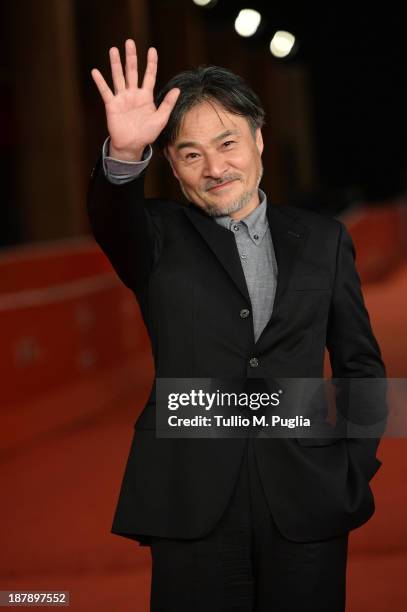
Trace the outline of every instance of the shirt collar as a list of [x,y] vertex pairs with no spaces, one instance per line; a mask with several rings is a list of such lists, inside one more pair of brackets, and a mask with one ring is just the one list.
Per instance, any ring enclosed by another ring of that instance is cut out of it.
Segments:
[[260,189],[258,189],[259,197],[260,201],[258,206],[245,217],[237,221],[227,215],[213,218],[220,225],[232,231],[234,225],[244,224],[247,228],[249,234],[255,244],[260,244],[261,241],[268,228],[267,211],[267,201],[266,194]]

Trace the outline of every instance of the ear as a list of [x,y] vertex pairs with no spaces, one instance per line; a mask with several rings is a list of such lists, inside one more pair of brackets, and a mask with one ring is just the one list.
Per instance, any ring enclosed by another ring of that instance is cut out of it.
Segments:
[[255,139],[256,145],[259,151],[260,155],[262,154],[264,148],[264,144],[262,135],[261,128],[257,128],[255,134]]
[[167,146],[164,150],[164,155],[169,163],[171,167],[174,176],[178,181],[179,179],[178,174],[176,173],[170,151],[169,150]]

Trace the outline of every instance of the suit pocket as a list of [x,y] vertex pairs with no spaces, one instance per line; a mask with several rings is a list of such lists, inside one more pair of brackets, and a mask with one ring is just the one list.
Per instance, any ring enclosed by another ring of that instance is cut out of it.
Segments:
[[319,424],[317,430],[315,430],[315,434],[320,434],[313,437],[297,437],[297,441],[301,446],[310,447],[319,447],[330,446],[338,443],[346,438],[338,436],[334,426],[326,422]]
[[329,277],[325,276],[307,275],[299,276],[293,280],[292,288],[297,291],[309,291],[307,290],[318,291],[329,290],[331,286]]
[[316,438],[296,437],[297,441],[301,446],[308,447],[319,447],[330,446],[336,444],[345,439],[346,438],[336,437],[331,436],[329,437],[320,437]]

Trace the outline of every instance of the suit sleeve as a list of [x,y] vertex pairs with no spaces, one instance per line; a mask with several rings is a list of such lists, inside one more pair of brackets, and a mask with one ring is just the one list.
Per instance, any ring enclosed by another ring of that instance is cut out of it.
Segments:
[[387,391],[386,372],[379,346],[373,332],[361,289],[361,284],[355,263],[355,248],[351,237],[344,224],[340,223],[335,281],[328,323],[327,342],[333,378],[337,393],[336,399],[337,415],[343,422],[348,431],[356,430],[370,432],[366,437],[357,437],[349,435],[347,442],[351,456],[369,481],[382,463],[375,456],[385,425],[387,414],[386,391]]
[[154,200],[146,200],[144,194],[144,188],[145,170],[136,179],[120,184],[115,184],[109,181],[103,170],[103,160],[101,154],[92,172],[87,195],[87,210],[93,235],[96,241],[110,261],[118,276],[125,285],[136,293],[147,283],[152,270],[159,256],[162,239],[162,223],[156,207],[154,207]]
[[122,184],[138,177],[148,166],[152,157],[152,148],[149,144],[145,149],[141,161],[133,162],[123,161],[109,156],[110,136],[108,136],[105,141],[102,148],[102,161],[105,175],[111,183]]

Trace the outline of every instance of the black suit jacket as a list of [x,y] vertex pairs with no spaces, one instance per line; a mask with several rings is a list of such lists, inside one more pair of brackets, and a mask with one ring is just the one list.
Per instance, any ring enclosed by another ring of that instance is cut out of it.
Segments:
[[[95,239],[108,257],[121,280],[136,296],[151,340],[157,377],[248,379],[322,378],[325,345],[328,348],[334,377],[385,378],[385,369],[363,300],[355,264],[353,243],[344,225],[336,220],[292,207],[268,204],[267,213],[278,266],[278,280],[272,316],[256,343],[254,339],[251,304],[233,233],[222,227],[196,206],[144,197],[144,175],[124,185],[113,185],[105,178],[100,158],[92,172],[88,196],[88,212]],[[172,439],[155,437],[155,389],[154,385],[149,400],[137,420],[111,532],[141,541],[148,535],[188,539],[202,537],[213,528],[225,509],[237,477],[246,442],[243,438],[211,439]],[[369,481],[382,463],[375,457],[379,439],[299,438],[254,440],[259,472],[274,520],[284,536],[296,541],[311,541],[340,535],[366,522],[375,510]],[[373,422],[385,414],[385,403],[363,407],[365,420]],[[240,310],[249,309],[250,317],[241,318]],[[250,366],[252,356],[258,359],[258,368]]]

